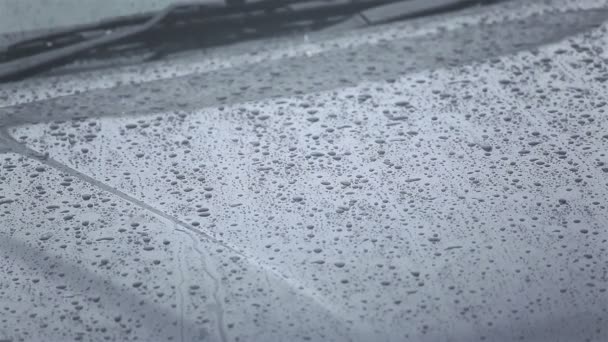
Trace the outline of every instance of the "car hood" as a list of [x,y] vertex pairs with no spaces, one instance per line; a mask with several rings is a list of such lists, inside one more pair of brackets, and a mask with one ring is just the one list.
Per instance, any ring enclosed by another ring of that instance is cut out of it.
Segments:
[[19,340],[237,340],[536,341],[607,340],[607,282],[608,164],[608,120],[606,114],[606,1],[510,1],[509,2],[382,26],[244,43],[225,48],[186,53],[158,62],[105,68],[60,74],[4,85],[0,89],[0,268],[6,276],[0,288],[0,338]]

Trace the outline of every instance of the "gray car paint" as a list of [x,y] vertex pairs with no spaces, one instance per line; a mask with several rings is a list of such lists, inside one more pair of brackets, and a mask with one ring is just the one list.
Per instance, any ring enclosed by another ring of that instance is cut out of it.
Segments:
[[0,267],[6,276],[0,287],[0,337],[11,340],[197,340],[514,341],[605,341],[608,304],[606,256],[608,213],[606,88],[606,1],[517,1],[377,27],[253,42],[175,56],[164,61],[71,73],[61,73],[0,87],[1,158],[0,163]]

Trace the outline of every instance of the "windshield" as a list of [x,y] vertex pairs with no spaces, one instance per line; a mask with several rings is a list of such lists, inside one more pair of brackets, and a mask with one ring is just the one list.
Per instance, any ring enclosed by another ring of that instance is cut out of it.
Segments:
[[7,41],[0,50],[0,81],[13,81],[58,67],[86,57],[103,58],[104,52],[117,51],[124,56],[135,47],[140,50],[145,49],[152,54],[148,58],[157,59],[178,51],[220,45],[259,38],[332,28],[334,32],[382,24],[460,9],[476,4],[490,4],[493,0],[339,0],[335,1],[279,0],[260,0],[256,1],[226,0],[225,4],[199,2],[172,4],[161,10],[112,17],[94,22],[44,30],[31,31],[19,39],[5,35]]
[[[0,34],[46,29],[69,26],[93,22],[107,18],[161,10],[169,5],[184,2],[179,0],[106,0],[102,1],[94,0],[57,0],[53,1],[37,0],[1,0],[0,5]],[[203,0],[198,2],[213,4],[223,3],[225,0]]]

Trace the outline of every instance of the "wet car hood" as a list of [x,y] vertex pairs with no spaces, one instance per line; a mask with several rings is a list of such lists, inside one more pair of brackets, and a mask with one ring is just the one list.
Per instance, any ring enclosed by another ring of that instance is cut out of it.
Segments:
[[0,285],[0,339],[17,340],[197,340],[514,341],[605,341],[607,312],[608,120],[606,113],[606,1],[513,1],[429,18],[345,32],[324,32],[303,37],[245,43],[225,48],[184,54],[165,61],[58,75],[0,86],[0,269],[5,276]]

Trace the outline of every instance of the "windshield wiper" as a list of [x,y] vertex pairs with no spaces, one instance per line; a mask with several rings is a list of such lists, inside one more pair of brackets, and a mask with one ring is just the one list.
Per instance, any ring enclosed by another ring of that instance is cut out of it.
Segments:
[[198,25],[205,29],[207,34],[212,35],[216,29],[231,27],[241,27],[272,26],[276,28],[304,21],[325,21],[332,22],[346,19],[358,14],[369,24],[373,24],[420,15],[435,11],[449,9],[485,1],[481,0],[342,0],[335,1],[319,0],[261,0],[254,2],[248,2],[229,0],[226,5],[196,3],[172,5],[161,11],[114,18],[91,24],[77,26],[26,39],[10,45],[0,51],[0,81],[12,81],[68,63],[93,50],[155,34],[159,31],[179,26]]

